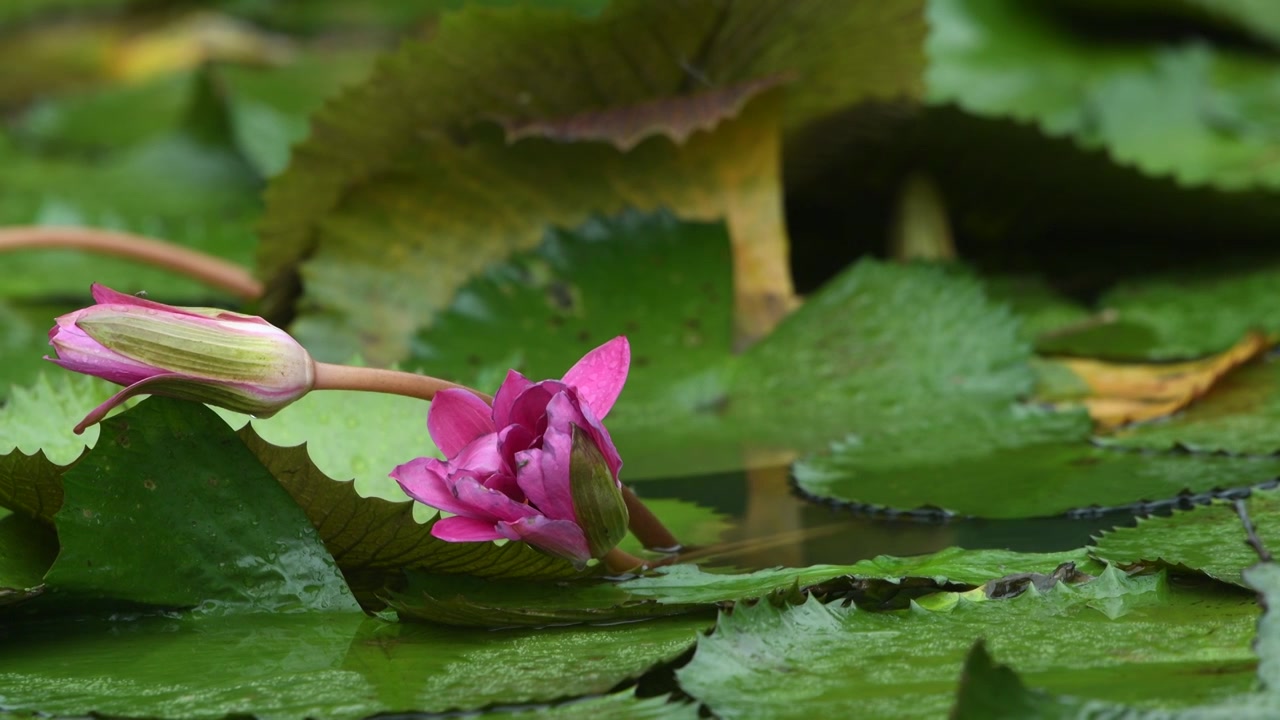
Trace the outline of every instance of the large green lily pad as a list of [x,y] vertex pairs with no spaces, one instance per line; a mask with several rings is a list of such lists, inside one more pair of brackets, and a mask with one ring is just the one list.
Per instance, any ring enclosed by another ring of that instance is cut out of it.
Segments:
[[1273,611],[1280,593],[1280,570],[1274,563],[1263,563],[1246,570],[1247,583],[1262,593],[1268,609],[1258,624],[1258,634],[1254,644],[1259,661],[1257,674],[1264,692],[1230,696],[1214,702],[1178,710],[1139,708],[1081,697],[1055,695],[1040,689],[1029,689],[1011,667],[995,664],[982,641],[977,642],[966,659],[956,704],[950,716],[956,720],[1064,720],[1109,717],[1138,720],[1263,720],[1280,714],[1280,695],[1276,691],[1280,684],[1276,675],[1278,645],[1276,621]]
[[[509,366],[536,378],[559,377],[587,350],[620,333],[631,339],[633,360],[628,384],[607,421],[626,463],[624,479],[693,474],[778,462],[777,453],[817,450],[848,433],[876,428],[927,425],[948,412],[985,413],[1004,407],[1031,388],[1030,349],[1017,335],[1017,319],[985,298],[979,283],[964,273],[926,265],[896,266],[863,261],[837,277],[765,339],[740,356],[733,355],[726,237],[718,227],[677,221],[662,213],[593,221],[572,232],[551,231],[536,252],[516,257],[465,286],[432,329],[421,334],[414,348],[425,370],[445,377],[468,378],[490,392]],[[1065,421],[1084,432],[1083,417]]]
[[[1233,503],[1218,502],[1211,505],[1173,513],[1172,515],[1139,519],[1137,526],[1117,528],[1102,534],[1091,549],[1093,555],[1107,562],[1124,565],[1158,562],[1203,573],[1216,579],[1247,587],[1242,572],[1257,562],[1257,552],[1246,543],[1247,537]],[[1257,490],[1243,503],[1263,542],[1280,548],[1280,490]]]
[[622,582],[580,582],[535,583],[415,574],[407,591],[394,597],[391,604],[405,617],[453,625],[492,627],[604,622],[707,611],[711,608],[778,595],[813,591],[822,597],[835,592],[854,599],[884,602],[896,594],[896,586],[908,587],[914,595],[944,587],[979,586],[993,581],[1032,574],[1048,576],[1066,564],[1081,572],[1101,570],[1082,550],[1045,554],[951,548],[936,553],[904,558],[881,556],[849,565],[816,565],[805,568],[774,568],[748,572],[704,570],[695,565],[683,564],[660,567],[645,575]]
[[774,102],[742,100],[778,80],[795,79],[782,116],[791,129],[869,97],[918,93],[922,59],[918,40],[924,31],[919,0],[838,3],[774,1],[738,4],[701,0],[676,8],[641,1],[622,0],[592,18],[556,8],[468,6],[444,17],[430,42],[410,43],[378,68],[368,82],[327,105],[314,119],[311,136],[268,192],[259,267],[269,286],[264,305],[270,315],[286,313],[302,290],[301,319],[296,328],[305,342],[344,358],[359,348],[372,363],[403,360],[408,336],[429,324],[466,278],[537,242],[546,224],[575,226],[592,213],[665,206],[692,220],[734,216],[735,238],[759,257],[739,281],[771,278],[759,291],[787,295],[790,284],[783,269],[786,242],[778,190],[778,135]]
[[379,713],[470,710],[496,704],[509,706],[605,692],[686,650],[709,621],[678,619],[604,628],[572,628],[517,632],[468,631],[424,625],[398,625],[356,614],[310,613],[289,615],[274,613],[197,618],[152,617],[67,624],[28,623],[12,630],[0,668],[6,709],[72,716],[180,717],[211,720],[229,715],[251,715],[268,720],[290,720],[317,717],[354,720]]
[[1206,498],[1219,491],[1238,490],[1274,481],[1280,474],[1280,459],[1191,454],[1186,452],[1140,453],[1097,447],[1087,441],[1088,423],[1082,412],[1062,415],[1032,408],[1014,408],[1003,413],[982,415],[971,412],[932,416],[932,424],[867,433],[836,444],[830,452],[798,462],[793,470],[799,487],[808,494],[877,510],[930,509],[940,514],[993,518],[1045,517],[1074,511],[1093,512],[1114,508],[1142,509],[1169,502]]
[[[1254,681],[1254,659],[1250,646],[1258,612],[1252,597],[1208,587],[1169,588],[1161,576],[1127,578],[1112,568],[1097,579],[1077,586],[1061,585],[1042,593],[1033,587],[1014,599],[973,602],[963,597],[944,610],[913,609],[878,613],[810,600],[801,606],[779,608],[764,602],[722,615],[713,634],[700,638],[694,658],[676,674],[682,688],[722,717],[811,717],[815,714],[865,717],[946,717],[965,657],[974,640],[982,636],[995,654],[1018,664],[1038,687],[1114,701],[1158,702],[1163,706],[1192,706],[1248,690]],[[1178,675],[1179,683],[1169,683],[1170,672]]]
[[199,404],[165,398],[149,398],[127,412],[104,421],[102,438],[92,451],[63,476],[64,501],[54,519],[61,550],[46,578],[53,595],[83,603],[199,606],[208,612],[342,610],[358,607],[335,564],[303,512],[220,418]]
[[1280,164],[1257,161],[1270,155],[1280,140],[1280,130],[1273,121],[1277,107],[1273,81],[1277,65],[1273,58],[1194,42],[1152,41],[1140,33],[1102,43],[1043,4],[1033,5],[1012,0],[935,0],[929,4],[928,76],[929,98],[936,103],[954,103],[974,114],[1035,122],[1048,135],[1073,137],[1086,148],[1104,148],[1116,162],[1132,165],[1149,174],[1169,176],[1186,185],[1210,185],[1225,189],[1280,186]]
[[1171,448],[1185,448],[1194,452],[1265,456],[1275,454],[1280,448],[1276,432],[1280,417],[1280,362],[1265,361],[1236,370],[1215,384],[1211,392],[1177,415],[1160,421],[1133,426],[1098,438],[1102,445],[1143,450],[1167,450]]
[[1040,337],[1035,344],[1039,352],[1078,355],[1107,359],[1141,361],[1165,361],[1203,357],[1227,350],[1249,331],[1280,332],[1280,304],[1274,292],[1280,273],[1272,262],[1258,261],[1261,266],[1241,265],[1142,278],[1122,282],[1106,292],[1097,302],[1098,308],[1108,314],[1109,321],[1084,325],[1077,330]]

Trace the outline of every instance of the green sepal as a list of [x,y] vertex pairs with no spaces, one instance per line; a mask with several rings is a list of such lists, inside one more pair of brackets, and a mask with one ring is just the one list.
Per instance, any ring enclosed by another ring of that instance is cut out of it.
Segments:
[[572,448],[570,464],[570,488],[577,519],[584,532],[592,557],[599,558],[617,546],[627,532],[629,516],[618,482],[609,468],[603,454],[590,435],[577,425],[572,425]]

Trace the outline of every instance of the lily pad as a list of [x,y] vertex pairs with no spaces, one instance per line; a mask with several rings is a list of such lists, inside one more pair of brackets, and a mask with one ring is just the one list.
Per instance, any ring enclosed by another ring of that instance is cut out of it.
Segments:
[[1208,499],[1215,494],[1266,484],[1280,478],[1280,459],[1202,455],[1183,452],[1143,453],[1097,447],[1086,441],[1087,419],[1082,413],[1065,416],[1029,408],[1016,408],[1010,413],[985,415],[961,414],[932,418],[933,424],[901,431],[888,430],[854,437],[835,445],[830,452],[798,462],[793,470],[799,487],[808,494],[871,509],[932,509],[939,514],[992,518],[1026,518],[1123,508],[1142,510],[1169,504]]
[[1031,388],[1030,348],[1017,337],[1017,319],[985,298],[980,283],[966,274],[926,265],[896,266],[864,260],[832,281],[765,339],[740,356],[733,355],[727,241],[718,227],[677,221],[665,214],[629,214],[587,223],[573,232],[551,231],[537,251],[514,258],[464,287],[431,330],[421,334],[414,348],[424,368],[446,377],[492,381],[512,365],[532,377],[560,377],[583,352],[617,334],[628,334],[634,359],[626,390],[609,417],[609,428],[625,459],[624,479],[707,473],[778,460],[778,453],[813,451],[857,429],[926,425],[947,412],[983,413],[1006,406]]
[[53,463],[67,465],[73,462],[95,443],[99,432],[98,426],[89,426],[82,435],[74,435],[73,428],[88,412],[118,391],[119,387],[105,381],[56,369],[46,362],[47,367],[30,386],[14,386],[8,400],[0,409],[0,452],[18,451],[30,455],[41,452]]
[[431,536],[434,521],[422,523],[415,520],[413,503],[406,498],[399,502],[359,495],[352,481],[334,481],[316,468],[305,446],[280,448],[264,441],[250,427],[240,430],[240,439],[307,515],[327,549],[348,578],[361,578],[365,590],[378,591],[404,569],[421,569],[444,573],[462,573],[479,577],[524,578],[546,579],[582,576],[568,561],[541,553],[524,543],[449,543]]
[[382,713],[468,711],[494,705],[512,706],[603,693],[686,651],[708,620],[675,619],[607,628],[572,628],[517,632],[466,631],[422,625],[393,624],[354,613],[263,613],[199,618],[154,616],[110,621],[88,620],[74,625],[30,622],[14,628],[5,643],[14,650],[0,658],[0,682],[5,688],[5,709],[65,716],[181,717],[201,720],[250,715],[267,720],[300,720],[317,717],[352,720]]
[[307,137],[310,115],[344,87],[360,82],[373,67],[373,53],[356,49],[352,51],[306,54],[285,65],[271,68],[226,65],[213,71],[227,107],[234,137],[238,147],[264,177],[278,174],[288,163],[291,147]]
[[1275,430],[1280,420],[1280,363],[1267,361],[1242,368],[1225,377],[1209,394],[1178,415],[1159,422],[1133,426],[1098,438],[1099,443],[1108,446],[1146,450],[1163,450],[1182,448],[1199,453],[1224,453],[1259,456],[1273,455],[1280,450],[1280,443]]
[[[1102,534],[1091,549],[1092,555],[1110,563],[1124,565],[1160,562],[1168,565],[1200,572],[1216,579],[1246,587],[1243,571],[1257,562],[1257,554],[1246,542],[1246,533],[1232,504],[1219,502],[1211,505],[1173,513],[1172,515],[1139,519],[1136,527],[1114,529]],[[1260,537],[1265,543],[1280,548],[1280,490],[1255,490],[1244,503]]]
[[1069,562],[1084,571],[1102,571],[1083,551],[1043,554],[951,548],[933,554],[904,558],[883,556],[849,565],[817,565],[805,568],[777,568],[746,572],[704,570],[690,563],[659,567],[644,576],[622,582],[591,582],[525,583],[503,580],[495,582],[463,577],[445,577],[414,573],[409,588],[390,601],[402,617],[460,626],[496,627],[611,622],[667,615],[703,612],[715,607],[791,593],[815,592],[823,597],[833,592],[858,601],[875,596],[878,602],[895,593],[884,585],[908,585],[915,595],[945,587],[981,585],[1007,577],[1033,573],[1048,575]]
[[1135,166],[1148,174],[1172,177],[1184,185],[1210,185],[1221,189],[1280,188],[1280,165],[1256,160],[1270,156],[1280,141],[1280,129],[1273,120],[1277,108],[1274,89],[1276,62],[1270,57],[1195,42],[1153,41],[1150,34],[1111,38],[1105,45],[1043,4],[1034,6],[1012,0],[936,0],[929,4],[931,31],[927,45],[929,99],[936,103],[954,103],[976,115],[1034,122],[1049,136],[1072,136],[1085,148],[1104,148],[1117,163]]
[[57,539],[50,528],[23,516],[0,510],[0,607],[11,605],[36,597],[43,592],[43,579],[58,551]]
[[1251,331],[1261,331],[1273,335],[1280,331],[1280,303],[1274,292],[1280,273],[1273,263],[1260,261],[1252,265],[1237,265],[1130,280],[1113,287],[1098,300],[1098,307],[1109,313],[1110,321],[1092,324],[1075,331],[1043,336],[1037,341],[1037,350],[1043,353],[1058,353],[1119,360],[1165,361],[1197,358],[1219,353],[1229,348]]
[[[1166,707],[1199,704],[1248,690],[1254,682],[1254,659],[1249,646],[1258,613],[1252,598],[1207,587],[1169,588],[1161,576],[1127,578],[1112,568],[1095,580],[1076,586],[1061,585],[1043,593],[1032,588],[1012,599],[972,601],[962,596],[934,611],[918,606],[903,611],[873,612],[810,599],[801,606],[779,608],[764,602],[722,615],[713,634],[700,638],[693,660],[676,672],[680,687],[721,717],[811,717],[815,715],[878,717],[944,717],[950,707],[965,656],[977,637],[984,637],[994,653],[1022,666],[1037,686],[1119,702],[1155,697]],[[1169,684],[1169,673],[1178,672],[1179,683]]]
[[[426,420],[429,404],[419,399],[378,393],[326,390],[310,393],[271,417],[252,419],[253,431],[266,441],[280,448],[307,444],[307,454],[318,470],[331,478],[342,480],[354,479],[354,489],[362,496],[402,502],[407,496],[387,474],[397,466],[417,457],[440,456],[427,430]],[[242,428],[250,418],[230,411],[216,410],[231,427]],[[429,519],[431,511],[418,515],[421,520]]]
[[621,692],[602,697],[568,702],[543,708],[505,712],[487,712],[486,716],[496,718],[510,718],[514,720],[531,720],[535,718],[552,718],[556,720],[569,720],[575,718],[594,720],[605,717],[618,720],[697,720],[701,717],[696,704],[662,696],[639,698],[632,692]]
[[1262,682],[1264,692],[1231,696],[1215,702],[1183,709],[1146,709],[1079,697],[1055,695],[1040,689],[1029,689],[1011,667],[995,664],[983,641],[977,642],[966,659],[956,704],[950,716],[958,720],[1017,720],[1042,718],[1060,720],[1112,717],[1122,717],[1137,720],[1263,720],[1280,714],[1280,695],[1275,691],[1280,685],[1276,677],[1278,647],[1276,641],[1277,630],[1273,610],[1280,595],[1280,570],[1272,563],[1263,563],[1246,570],[1247,583],[1263,595],[1267,610],[1258,624],[1258,635],[1253,645],[1259,657],[1258,677]]
[[[779,189],[776,98],[758,98],[734,116],[719,109],[709,115],[727,119],[679,144],[668,139],[687,133],[689,115],[705,116],[708,104],[736,108],[742,99],[705,93],[796,75],[783,112],[787,127],[797,127],[870,97],[917,93],[922,60],[918,43],[924,29],[918,0],[880,3],[764,2],[729,6],[702,0],[673,9],[661,5],[625,0],[590,18],[555,8],[470,6],[444,17],[430,42],[410,43],[376,70],[368,82],[328,105],[315,117],[312,135],[268,192],[259,267],[269,286],[264,306],[269,315],[283,314],[302,290],[301,319],[295,329],[307,344],[341,342],[340,358],[359,350],[373,363],[391,363],[405,358],[407,336],[429,325],[465,279],[537,242],[546,225],[575,226],[592,213],[613,213],[627,207],[669,207],[681,217],[700,220],[729,219],[740,265],[734,292],[752,302],[737,319],[763,332],[792,301]],[[604,136],[627,145],[648,137],[625,154],[609,141],[557,143],[540,137],[513,143],[488,122],[520,130],[590,124],[605,126],[603,112],[653,116],[648,123],[612,123],[626,132]],[[653,113],[653,103],[669,101],[679,112]]]
[[197,606],[208,612],[344,610],[357,607],[336,566],[301,509],[216,414],[199,404],[163,398],[149,398],[133,409],[103,422],[103,438],[86,457],[62,477],[65,499],[54,520],[62,550],[46,577],[52,596],[79,603]]

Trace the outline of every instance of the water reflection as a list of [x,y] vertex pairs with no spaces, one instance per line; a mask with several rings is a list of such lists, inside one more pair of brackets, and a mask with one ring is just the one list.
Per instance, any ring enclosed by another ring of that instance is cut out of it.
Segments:
[[906,556],[934,552],[953,545],[973,549],[1000,548],[1025,552],[1049,552],[1075,549],[1090,543],[1092,537],[1107,529],[1135,524],[1133,516],[1122,512],[1084,519],[1061,517],[1021,520],[966,520],[886,519],[804,500],[793,491],[786,466],[747,471],[669,480],[644,481],[636,486],[644,498],[671,498],[697,503],[729,517],[733,526],[723,534],[721,544],[700,549],[694,557],[706,564],[753,568],[778,566],[800,567],[815,564],[846,564],[881,555]]

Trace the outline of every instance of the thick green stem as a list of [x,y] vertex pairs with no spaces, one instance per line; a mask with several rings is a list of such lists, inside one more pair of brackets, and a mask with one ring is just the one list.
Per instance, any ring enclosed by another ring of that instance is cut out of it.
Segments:
[[164,241],[124,233],[76,227],[0,227],[0,253],[14,250],[63,248],[121,257],[165,269],[226,291],[244,300],[257,300],[263,293],[263,286],[247,269],[222,259]]

